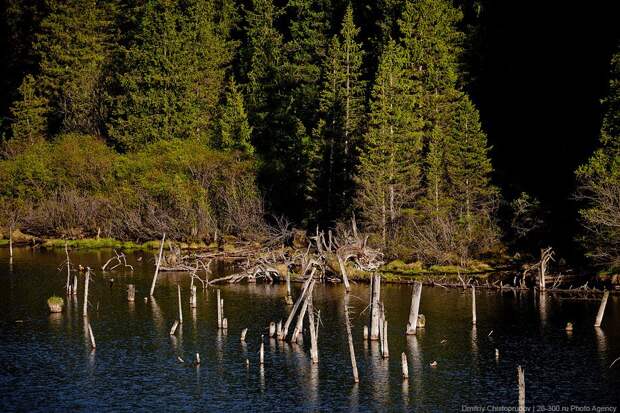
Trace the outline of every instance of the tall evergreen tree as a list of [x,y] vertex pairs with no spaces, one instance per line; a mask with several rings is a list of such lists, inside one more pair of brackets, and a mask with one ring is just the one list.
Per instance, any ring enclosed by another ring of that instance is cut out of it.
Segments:
[[11,109],[11,113],[13,120],[11,127],[12,133],[12,138],[9,142],[7,148],[9,155],[14,155],[26,147],[41,141],[45,139],[47,128],[47,114],[49,110],[47,99],[36,94],[35,87],[35,78],[31,75],[27,75],[24,79],[19,89],[20,99],[16,101]]
[[249,124],[246,111],[245,112],[243,97],[239,91],[234,79],[231,79],[228,84],[225,100],[222,106],[222,112],[219,119],[219,123],[217,133],[217,145],[220,149],[229,150],[236,150],[248,154],[253,153],[253,147],[251,143],[251,137],[252,129]]
[[225,70],[231,58],[231,48],[226,39],[219,35],[214,22],[214,11],[211,2],[200,0],[187,1],[185,6],[169,0],[152,0],[147,2],[133,43],[125,52],[124,70],[118,78],[120,89],[116,97],[110,126],[110,133],[116,143],[123,148],[132,150],[154,141],[173,138],[197,139],[207,143],[209,132],[213,130],[213,122],[224,85]]
[[403,50],[394,42],[390,40],[382,56],[373,89],[368,133],[365,139],[365,148],[360,157],[357,203],[369,227],[380,234],[384,246],[388,246],[388,241],[396,234],[398,221],[401,217],[403,209],[411,207],[420,189],[421,173],[422,123],[417,111],[419,104],[417,99],[419,84],[411,80],[407,74],[406,67],[407,57]]
[[60,130],[87,133],[99,133],[103,120],[103,103],[101,87],[101,74],[104,63],[109,55],[108,39],[110,23],[95,0],[70,0],[64,1],[54,0],[49,2],[51,13],[41,22],[41,30],[34,45],[40,62],[40,69],[37,84],[42,95],[49,100],[52,132]]
[[322,212],[321,221],[330,221],[340,218],[350,205],[353,183],[352,178],[364,123],[365,101],[365,82],[362,78],[363,51],[361,43],[356,42],[360,30],[354,25],[352,8],[349,4],[344,15],[339,36],[334,36],[325,62],[323,88],[320,99],[320,120],[315,133],[320,142],[322,162],[319,190],[323,195],[318,197]]
[[582,240],[588,255],[598,263],[616,270],[620,268],[620,47],[613,56],[611,62],[611,71],[608,96],[603,100],[605,109],[600,136],[600,146],[587,163],[578,168],[576,173],[579,186],[577,193],[578,199],[584,202],[584,206],[580,211],[583,225],[585,229],[585,235]]

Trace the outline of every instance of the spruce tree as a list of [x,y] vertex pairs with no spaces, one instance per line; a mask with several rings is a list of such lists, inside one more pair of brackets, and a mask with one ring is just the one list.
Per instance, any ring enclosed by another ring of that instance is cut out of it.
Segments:
[[318,203],[322,211],[321,221],[332,221],[342,217],[351,204],[352,178],[364,123],[365,107],[365,82],[362,78],[363,51],[361,43],[356,42],[360,30],[354,25],[352,8],[349,4],[344,15],[339,36],[334,36],[324,66],[324,79],[320,99],[320,120],[315,133],[321,144],[322,165],[319,186],[320,194]]
[[45,139],[47,128],[47,116],[49,109],[47,99],[36,94],[35,87],[35,78],[31,75],[26,75],[23,80],[19,89],[20,99],[14,103],[11,109],[11,113],[13,120],[11,127],[12,133],[12,139],[8,142],[7,151],[11,157],[16,154],[28,146],[33,145]]
[[422,123],[417,111],[419,103],[416,99],[419,84],[408,77],[406,69],[407,55],[395,42],[390,41],[386,47],[382,56],[373,88],[368,132],[365,137],[365,147],[360,156],[358,175],[358,183],[357,204],[368,226],[379,233],[384,246],[388,246],[388,240],[392,238],[399,229],[397,225],[403,210],[412,206],[420,189],[422,136]]
[[236,150],[242,153],[249,154],[253,153],[253,147],[251,143],[251,138],[252,128],[250,127],[244,105],[243,97],[239,91],[234,79],[231,79],[228,84],[226,95],[219,121],[217,141],[217,145],[220,149],[227,150]]
[[109,47],[108,40],[110,24],[95,0],[54,0],[49,2],[50,14],[41,22],[41,31],[38,35],[34,45],[40,62],[40,73],[37,78],[37,85],[41,94],[49,100],[52,132],[60,130],[87,133],[98,133],[102,125],[103,102],[101,87],[101,74],[103,66],[109,55]]
[[214,22],[214,12],[212,3],[199,0],[186,1],[185,7],[177,3],[164,0],[153,0],[146,3],[133,44],[125,50],[124,69],[118,78],[119,88],[113,107],[112,120],[109,126],[110,134],[115,142],[124,149],[133,150],[158,140],[175,138],[194,139],[207,143],[209,134],[213,129],[217,106],[224,88],[225,69],[230,61],[232,49],[226,39],[219,35]]
[[620,47],[611,59],[611,71],[608,96],[603,100],[605,110],[600,135],[600,146],[586,164],[579,167],[576,172],[578,184],[577,196],[583,203],[583,207],[580,211],[584,232],[582,241],[588,255],[598,264],[616,270],[620,268]]

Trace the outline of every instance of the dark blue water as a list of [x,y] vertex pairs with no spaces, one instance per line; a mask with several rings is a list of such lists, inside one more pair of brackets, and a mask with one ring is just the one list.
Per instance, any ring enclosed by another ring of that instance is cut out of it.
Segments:
[[[548,292],[541,302],[531,293],[477,291],[478,320],[476,329],[471,329],[471,292],[423,287],[421,310],[428,324],[417,336],[404,336],[410,301],[411,286],[384,286],[381,293],[389,323],[390,359],[381,359],[377,344],[364,342],[361,331],[368,318],[368,285],[354,285],[348,298],[341,286],[315,286],[314,304],[321,317],[318,366],[310,362],[308,332],[303,346],[265,339],[265,365],[258,365],[259,341],[270,322],[285,319],[291,309],[284,304],[285,286],[260,284],[220,286],[229,327],[226,332],[217,329],[215,290],[198,291],[198,307],[191,312],[188,301],[189,279],[186,274],[161,274],[153,300],[145,301],[154,269],[151,254],[129,254],[136,272],[101,273],[98,269],[90,287],[89,319],[97,342],[96,351],[91,351],[82,316],[83,279],[76,299],[69,299],[62,314],[49,315],[45,300],[54,293],[64,296],[65,272],[57,270],[65,254],[19,249],[10,265],[6,250],[0,250],[0,411],[430,411],[445,412],[497,406],[515,407],[518,399],[516,365],[525,366],[527,407],[546,407],[560,411],[576,406],[617,406],[620,401],[620,361],[611,370],[609,366],[620,354],[620,299],[616,296],[610,297],[602,329],[592,327],[598,306],[596,301],[564,300]],[[353,384],[344,320],[344,304],[352,305],[353,331],[361,383]],[[73,261],[99,269],[112,252],[72,252]],[[178,316],[177,283],[181,284],[184,322],[179,335],[171,337],[168,330]],[[402,351],[407,353],[411,379],[403,383],[400,363]],[[136,303],[127,303],[126,284],[137,285]],[[249,328],[246,344],[239,342],[240,330]],[[563,330],[568,320],[576,325],[572,335]],[[191,366],[196,352],[200,353],[201,366]],[[495,359],[495,348],[500,350],[500,360]],[[301,285],[294,285],[295,298]]]

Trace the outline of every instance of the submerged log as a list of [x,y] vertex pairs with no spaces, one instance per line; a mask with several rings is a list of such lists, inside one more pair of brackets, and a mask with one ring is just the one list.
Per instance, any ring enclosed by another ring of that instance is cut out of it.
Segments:
[[518,378],[519,400],[519,412],[524,412],[525,410],[525,388],[524,369],[520,366],[517,367]]
[[285,340],[288,333],[288,330],[295,314],[301,302],[304,300],[306,292],[313,278],[314,272],[314,268],[309,278],[305,281],[300,295],[294,305],[284,325],[282,333],[282,340]]

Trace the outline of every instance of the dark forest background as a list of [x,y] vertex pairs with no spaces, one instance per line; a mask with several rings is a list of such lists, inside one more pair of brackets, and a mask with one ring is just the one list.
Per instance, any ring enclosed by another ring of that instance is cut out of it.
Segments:
[[[620,40],[620,3],[609,1],[584,5],[557,1],[354,1],[349,22],[346,1],[125,1],[83,2],[91,6],[67,6],[67,21],[50,19],[64,1],[2,0],[0,103],[1,128],[5,147],[0,175],[5,209],[13,212],[7,221],[38,235],[79,238],[97,234],[130,239],[155,239],[163,229],[177,237],[209,239],[221,233],[250,238],[280,223],[279,215],[304,228],[337,227],[354,213],[373,239],[395,257],[441,263],[466,264],[469,260],[520,251],[533,254],[549,244],[573,264],[582,264],[591,247],[579,240],[585,235],[579,211],[589,205],[580,194],[576,169],[588,161],[599,144],[606,107],[600,101],[610,94],[610,62]],[[148,40],[162,30],[156,24],[177,19],[197,26],[209,22],[203,54],[194,56],[199,83],[204,82],[204,98],[173,122],[175,131],[189,125],[203,130],[196,139],[151,139],[149,120],[127,126],[129,117],[141,107],[125,102],[129,93],[140,92],[142,77],[156,75],[149,57]],[[36,98],[54,99],[49,90],[65,86],[47,84],[42,62],[47,54],[60,53],[58,39],[95,60],[100,55],[88,36],[71,46],[76,33],[58,34],[91,17],[94,32],[105,31],[105,42],[115,44],[104,65],[111,71],[104,74],[103,126],[72,126],[45,108],[46,124],[42,139],[53,145],[39,151],[14,146],[18,108],[28,120],[38,117]],[[330,95],[330,58],[348,42],[360,46],[356,81],[360,90],[350,95],[360,101],[358,128],[328,128],[342,120],[336,91]],[[389,157],[378,158],[392,150],[403,178],[384,177],[386,191],[397,191],[397,214],[381,213],[376,196],[376,173]],[[356,149],[341,148],[343,173],[326,174],[327,148],[334,137],[351,136]],[[401,77],[402,84],[386,95],[403,108],[401,113],[384,113],[379,85],[381,78]],[[435,131],[444,130],[442,159],[449,169],[439,176],[432,166]],[[475,143],[465,148],[451,136],[463,136],[463,118],[479,122]],[[396,146],[381,134],[389,123],[412,133]],[[444,201],[432,200],[431,182],[435,175],[447,182]],[[271,53],[276,51],[298,77],[283,77]],[[471,183],[474,179],[473,212],[461,208],[470,198],[458,198]],[[447,36],[425,29],[424,20],[445,25]],[[428,44],[446,46],[437,55],[418,53]],[[30,74],[31,104],[19,107]],[[271,32],[257,30],[268,14],[273,16]],[[440,68],[415,74],[416,58],[421,65]],[[69,16],[71,7],[96,14]],[[464,151],[470,154],[469,164],[455,160]],[[70,170],[90,176],[84,184]],[[40,170],[53,168],[52,176],[42,178]],[[435,104],[440,117],[424,112]],[[29,173],[33,160],[46,159]],[[431,101],[439,88],[444,100]],[[415,181],[413,194],[402,188]],[[401,120],[408,117],[419,119],[418,123]],[[204,12],[204,22],[194,17]],[[258,72],[258,86],[251,83]],[[169,20],[159,18],[169,12]]]

